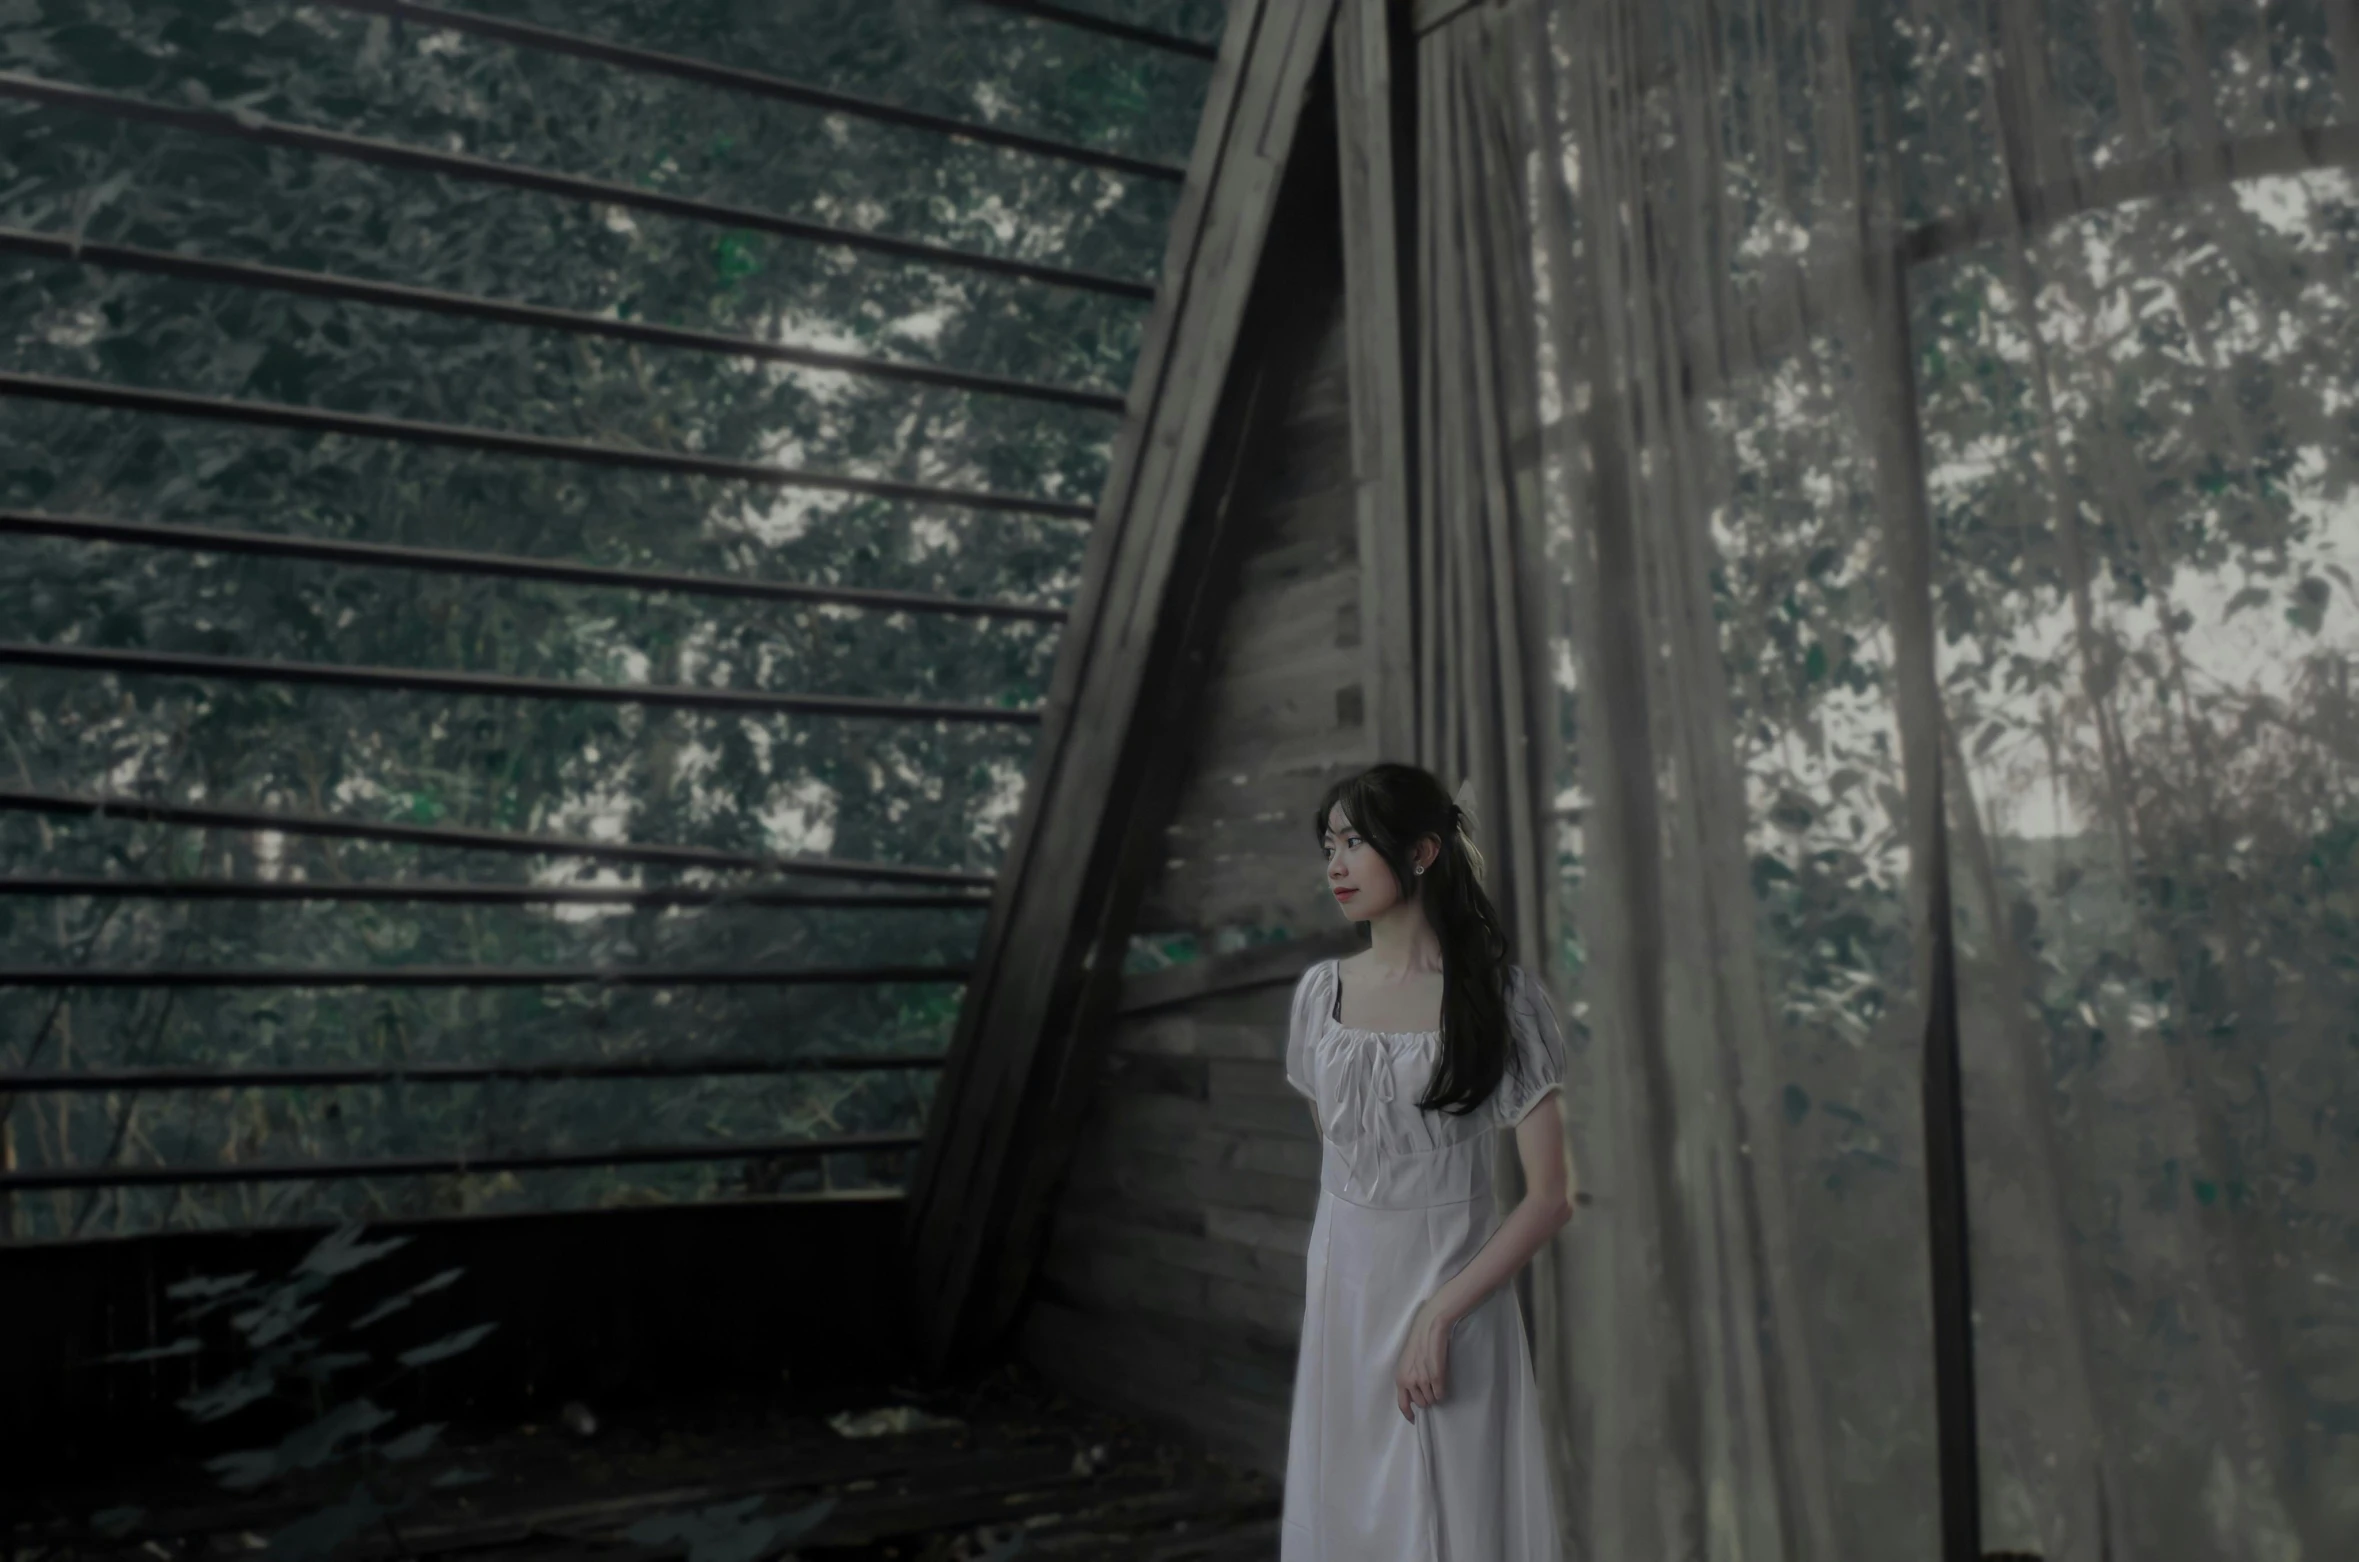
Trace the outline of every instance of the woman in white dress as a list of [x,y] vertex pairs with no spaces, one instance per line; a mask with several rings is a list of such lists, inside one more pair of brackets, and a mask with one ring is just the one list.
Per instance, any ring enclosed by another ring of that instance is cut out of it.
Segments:
[[[1528,1344],[1510,1280],[1572,1213],[1573,1190],[1558,1101],[1564,1045],[1541,984],[1510,964],[1463,813],[1428,771],[1386,763],[1331,787],[1316,817],[1330,886],[1346,918],[1372,924],[1368,950],[1306,970],[1294,993],[1286,1066],[1289,1082],[1311,1099],[1322,1139],[1322,1188],[1312,1231],[1285,1485],[1281,1562],[1561,1562]],[[1511,1213],[1494,1224],[1491,1169],[1495,1133],[1514,1133],[1527,1192]]]

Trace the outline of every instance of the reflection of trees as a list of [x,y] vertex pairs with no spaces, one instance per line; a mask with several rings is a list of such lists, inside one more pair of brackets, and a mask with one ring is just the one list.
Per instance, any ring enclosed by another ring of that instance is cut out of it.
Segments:
[[[777,720],[548,701],[459,699],[9,671],[0,762],[14,786],[991,870],[1029,747],[1024,728],[823,718]],[[0,107],[0,222],[103,240],[373,278],[1066,384],[1121,385],[1144,309],[1134,301],[901,264],[735,231],[10,104]],[[254,2],[136,9],[104,26],[60,0],[10,37],[20,68],[137,97],[200,102],[1130,278],[1152,278],[1174,187],[321,8]],[[1110,417],[1036,402],[45,262],[7,260],[10,368],[1088,502],[1101,480]],[[0,405],[0,502],[59,511],[665,569],[1058,603],[1076,584],[1082,522],[976,512],[13,402]],[[0,603],[13,639],[611,682],[682,683],[1022,706],[1040,700],[1055,643],[1047,623],[732,601],[13,538]],[[940,1042],[955,989],[552,991],[73,993],[46,1027],[35,1003],[0,1024],[0,1057],[52,1066],[627,1055],[638,1049],[903,1051]],[[965,958],[972,914],[77,901],[0,900],[0,935],[12,960],[139,964],[844,964]],[[477,1088],[22,1100],[12,1110],[21,1160],[271,1158],[864,1129],[912,1120],[906,1075],[629,1087]],[[766,68],[854,92],[1177,162],[1191,135],[1204,67],[990,13],[810,0],[789,7],[492,6],[546,26]],[[0,815],[0,854],[15,872],[518,881],[532,861],[343,841]],[[128,1199],[117,1220],[253,1218],[326,1196],[284,1186]],[[528,1176],[535,1198],[694,1190],[711,1172]],[[418,1195],[471,1205],[499,1190],[478,1184],[345,1189],[366,1209]],[[609,865],[583,881],[663,884],[671,870]],[[1202,28],[1218,17],[1180,4],[1144,19]]]

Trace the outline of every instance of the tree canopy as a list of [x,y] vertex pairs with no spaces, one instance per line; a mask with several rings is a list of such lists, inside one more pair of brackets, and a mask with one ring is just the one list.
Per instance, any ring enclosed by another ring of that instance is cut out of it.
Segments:
[[[0,9],[13,70],[130,101],[307,127],[1120,280],[1126,292],[1058,285],[597,200],[40,102],[0,97],[0,225],[25,233],[367,280],[1110,394],[1125,388],[1177,183],[335,5],[229,0],[167,7],[13,0]],[[0,509],[1057,608],[1070,598],[1116,415],[1096,407],[181,276],[0,248],[12,372],[417,421],[1014,497],[995,509],[13,396],[0,398]],[[0,670],[9,789],[990,874],[1004,845],[1035,728],[1019,721],[750,712],[10,664]],[[45,646],[954,704],[1017,715],[1040,703],[1057,641],[1055,620],[585,585],[35,534],[11,537],[0,639]],[[937,1051],[959,997],[954,981],[810,985],[22,988],[0,1023],[0,1059],[20,1069],[512,1062]],[[958,965],[980,928],[973,909],[800,909],[742,902],[658,906],[0,896],[0,965],[112,969],[771,968]],[[20,1095],[5,1108],[17,1168],[467,1155],[911,1129],[931,1077],[903,1070],[729,1078]],[[483,4],[469,11],[1175,166],[1185,161],[1208,72],[1203,60],[974,5],[836,0],[688,5]],[[0,810],[0,858],[11,876],[779,889],[775,874]],[[775,1184],[781,1169],[722,1161],[667,1167],[18,1196],[19,1234],[643,1197]],[[1217,33],[1217,4],[1137,2],[1121,18],[1200,38]],[[895,1176],[890,1160],[842,1157],[837,1177]]]

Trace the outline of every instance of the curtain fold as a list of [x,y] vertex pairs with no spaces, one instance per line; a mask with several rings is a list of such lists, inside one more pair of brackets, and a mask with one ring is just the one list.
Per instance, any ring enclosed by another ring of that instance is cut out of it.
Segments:
[[2359,997],[2359,423],[2359,25],[2333,0],[2240,10],[2179,0],[1515,0],[1416,7],[1413,215],[1400,417],[1416,478],[1390,538],[1411,572],[1394,632],[1409,646],[1415,760],[1469,778],[1518,961],[1548,973],[1576,1050],[1569,1137],[1591,1205],[1534,1263],[1525,1296],[1572,1556],[1818,1560],[1937,1554],[1938,1458],[1922,1081],[1928,1034],[1955,1033],[1962,1075],[1982,1541],[2061,1562],[2330,1562],[2359,1547],[2359,1140],[2348,1131],[2359,1071],[2346,1017]]

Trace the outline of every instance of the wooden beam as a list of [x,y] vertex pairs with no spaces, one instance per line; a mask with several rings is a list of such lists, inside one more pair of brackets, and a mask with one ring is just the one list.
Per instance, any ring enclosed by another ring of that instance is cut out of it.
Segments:
[[1158,804],[1180,783],[1186,715],[1201,687],[1220,618],[1229,501],[1251,451],[1254,404],[1268,374],[1283,371],[1267,344],[1290,333],[1278,286],[1321,245],[1296,199],[1286,211],[1280,188],[1333,150],[1325,136],[1299,151],[1297,138],[1336,0],[1236,0],[1224,37],[1131,398],[1056,671],[1013,845],[1002,871],[911,1187],[906,1249],[922,1358],[940,1368],[1003,1344],[1036,1263],[1053,1196],[1094,1077],[1095,1053],[1083,1039],[1112,1012],[1128,918],[1160,845]]
[[1202,998],[1282,983],[1291,984],[1313,961],[1355,953],[1366,947],[1366,939],[1357,926],[1247,948],[1154,972],[1132,975],[1123,982],[1116,1008],[1123,1016],[1142,1014]]
[[1408,758],[1414,747],[1415,576],[1410,566],[1417,444],[1409,344],[1414,340],[1416,81],[1410,7],[1402,0],[1338,0],[1334,53],[1351,415],[1352,461],[1360,564],[1362,636],[1374,750],[1380,758]]

